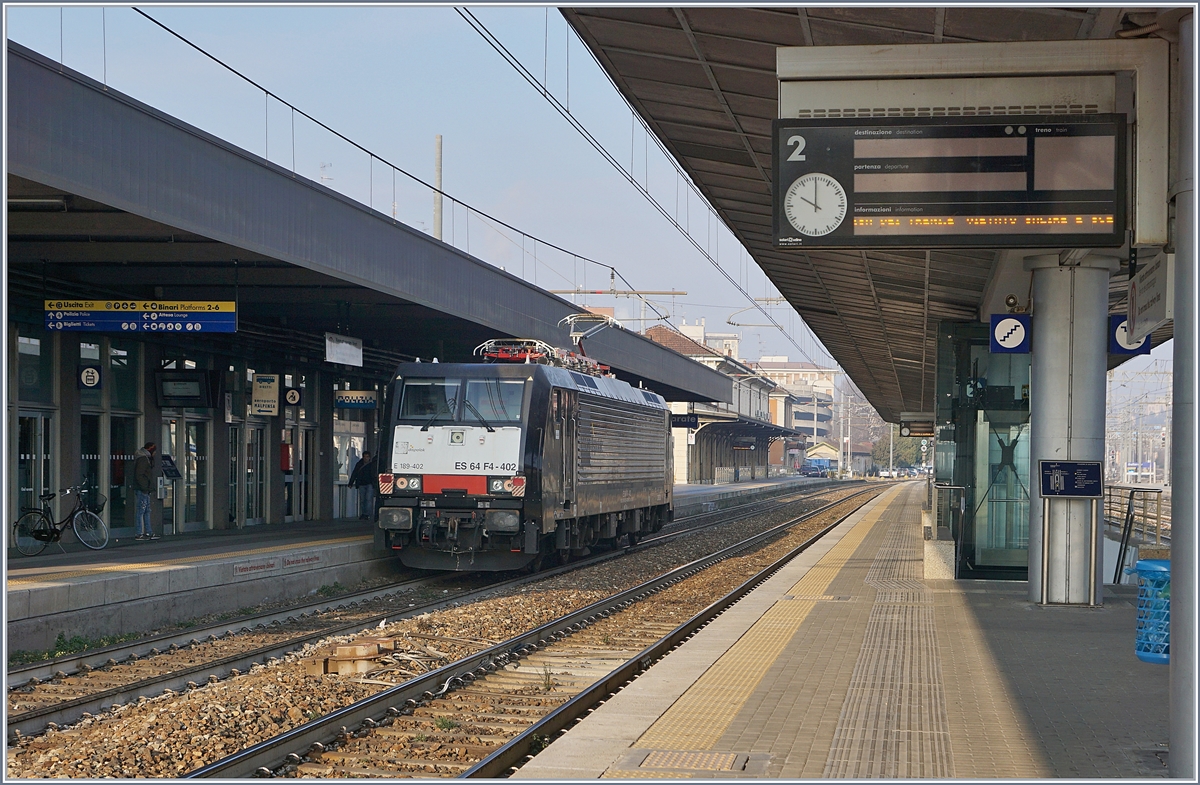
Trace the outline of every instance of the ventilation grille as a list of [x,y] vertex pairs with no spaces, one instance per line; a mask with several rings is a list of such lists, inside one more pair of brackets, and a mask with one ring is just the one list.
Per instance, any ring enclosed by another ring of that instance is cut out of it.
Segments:
[[1101,113],[1098,104],[1058,104],[1054,105],[1002,105],[988,106],[898,107],[809,109],[797,109],[795,116],[800,119],[846,118],[911,117],[973,116],[1030,115],[1076,115]]

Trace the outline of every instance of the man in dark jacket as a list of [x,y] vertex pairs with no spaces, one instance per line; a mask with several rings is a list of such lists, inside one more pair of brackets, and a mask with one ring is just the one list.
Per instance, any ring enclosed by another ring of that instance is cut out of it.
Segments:
[[362,457],[356,464],[351,474],[349,485],[358,489],[360,519],[373,519],[373,499],[377,476],[374,460],[370,452],[364,451]]
[[151,522],[151,494],[154,489],[153,456],[156,451],[156,443],[148,442],[135,454],[134,471],[134,482],[136,502],[136,519],[137,533],[134,540],[145,541],[160,539],[159,535],[154,534]]

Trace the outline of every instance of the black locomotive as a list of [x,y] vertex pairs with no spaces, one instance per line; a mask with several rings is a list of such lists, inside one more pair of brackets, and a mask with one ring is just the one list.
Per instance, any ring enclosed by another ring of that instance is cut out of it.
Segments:
[[490,361],[477,364],[413,363],[400,365],[389,387],[380,450],[378,525],[405,565],[417,568],[474,571],[536,569],[587,549],[614,547],[624,536],[633,541],[662,527],[672,516],[673,476],[670,413],[662,397],[606,375],[603,368],[580,356],[533,341],[491,341],[476,351]]

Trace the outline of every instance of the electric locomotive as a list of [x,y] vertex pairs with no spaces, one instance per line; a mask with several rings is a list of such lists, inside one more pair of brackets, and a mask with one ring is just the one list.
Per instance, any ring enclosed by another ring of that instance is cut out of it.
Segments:
[[671,521],[673,478],[670,414],[663,397],[620,381],[590,359],[534,341],[488,341],[475,350],[485,363],[401,363],[387,391],[385,427],[380,437],[378,526],[404,565],[417,568],[471,571],[537,569],[591,549],[615,547],[623,537],[633,541]]

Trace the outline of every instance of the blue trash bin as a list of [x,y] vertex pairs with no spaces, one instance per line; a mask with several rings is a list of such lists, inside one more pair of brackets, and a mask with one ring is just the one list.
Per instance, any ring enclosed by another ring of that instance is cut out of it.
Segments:
[[1137,657],[1144,662],[1158,664],[1169,664],[1170,614],[1170,560],[1147,559],[1138,561],[1135,566],[1139,589],[1135,652]]

